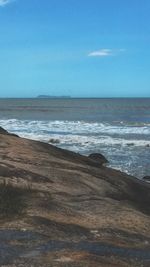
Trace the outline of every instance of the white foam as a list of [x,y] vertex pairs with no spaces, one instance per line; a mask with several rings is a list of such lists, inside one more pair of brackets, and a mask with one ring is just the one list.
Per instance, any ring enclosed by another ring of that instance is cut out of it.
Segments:
[[0,124],[1,126],[6,128],[9,130],[17,130],[21,131],[24,127],[26,131],[32,131],[36,130],[45,131],[58,131],[77,134],[79,133],[82,134],[88,134],[92,133],[92,134],[96,133],[97,134],[101,133],[114,134],[144,134],[149,135],[150,133],[150,126],[149,124],[141,126],[135,126],[117,125],[119,126],[114,125],[114,126],[107,123],[101,123],[95,122],[97,123],[91,122],[92,123],[81,121],[34,121],[20,120],[13,119],[9,120],[0,120]]
[[[98,123],[90,123],[82,121],[75,121],[77,122],[69,121],[33,121],[10,119],[12,120],[0,120],[0,125],[9,131],[17,134],[23,137],[35,140],[40,140],[48,143],[51,137],[60,141],[60,145],[71,145],[75,147],[79,147],[80,150],[94,146],[99,145],[112,146],[116,145],[123,146],[145,146],[150,145],[150,138],[148,141],[147,135],[150,135],[150,126],[137,127],[129,126],[113,126],[108,124]],[[139,135],[138,136],[137,140],[135,135]]]

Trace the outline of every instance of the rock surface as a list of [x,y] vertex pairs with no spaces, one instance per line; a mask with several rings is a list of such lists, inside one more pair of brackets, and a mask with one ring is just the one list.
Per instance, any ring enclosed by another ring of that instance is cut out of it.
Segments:
[[150,266],[150,184],[115,170],[102,166],[94,160],[75,153],[60,149],[48,144],[16,137],[0,131],[0,215],[0,266],[22,266],[27,267],[35,266],[50,267],[88,267],[141,266],[147,267]]

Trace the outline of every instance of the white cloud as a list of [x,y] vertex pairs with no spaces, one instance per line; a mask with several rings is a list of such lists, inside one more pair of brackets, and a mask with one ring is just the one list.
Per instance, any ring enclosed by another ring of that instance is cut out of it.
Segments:
[[94,51],[89,53],[88,56],[91,57],[101,57],[114,56],[121,52],[123,52],[126,50],[124,49],[115,49],[117,50],[111,49],[99,49],[101,50]]
[[100,49],[102,50],[94,51],[89,53],[88,56],[95,57],[103,57],[112,55],[112,50],[110,49]]
[[13,1],[11,0],[0,0],[0,7],[2,7],[10,3],[11,2]]

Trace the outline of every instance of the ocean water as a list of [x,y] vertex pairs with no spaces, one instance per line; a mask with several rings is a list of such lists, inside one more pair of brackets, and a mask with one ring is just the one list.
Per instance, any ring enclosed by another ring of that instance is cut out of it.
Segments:
[[23,137],[46,142],[53,142],[59,147],[67,149],[86,155],[95,152],[103,153],[109,161],[109,166],[126,172],[141,178],[146,175],[150,175],[150,98],[126,99],[121,99],[117,98],[111,99],[36,99],[0,99],[0,125],[9,131],[17,134]]

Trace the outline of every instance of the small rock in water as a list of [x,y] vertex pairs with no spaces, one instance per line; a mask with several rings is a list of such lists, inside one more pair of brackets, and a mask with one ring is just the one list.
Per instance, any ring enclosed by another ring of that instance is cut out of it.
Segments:
[[127,143],[127,146],[134,146],[134,143]]
[[106,157],[99,153],[93,153],[88,156],[88,157],[98,163],[102,165],[109,162],[108,161],[106,158],[104,158]]

